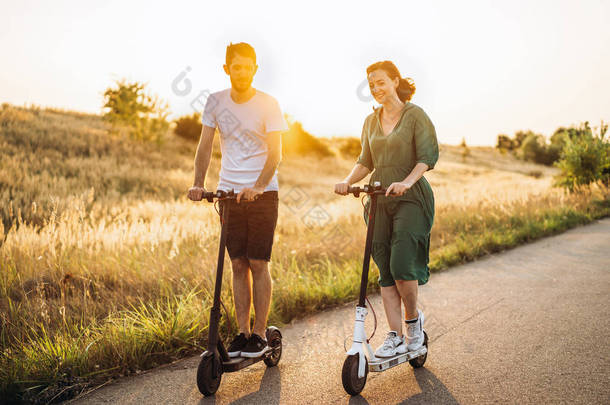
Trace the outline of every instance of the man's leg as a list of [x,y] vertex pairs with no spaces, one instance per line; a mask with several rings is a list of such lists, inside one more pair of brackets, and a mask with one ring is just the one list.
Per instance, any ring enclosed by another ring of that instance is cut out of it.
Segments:
[[271,258],[274,235],[278,217],[279,200],[277,191],[266,191],[257,200],[247,203],[248,229],[248,243],[247,254],[253,279],[253,298],[255,314],[253,333],[266,340],[265,330],[270,307],[272,291],[272,281],[269,271],[269,262]]
[[266,326],[270,307],[272,291],[272,280],[270,275],[267,261],[265,260],[249,259],[253,277],[253,292],[255,315],[255,320],[253,330],[254,333],[266,339],[265,334]]
[[244,333],[246,337],[250,337],[250,311],[252,300],[251,296],[252,283],[250,273],[250,265],[248,259],[244,257],[240,257],[232,260],[232,271],[233,275],[232,279],[233,283],[233,296],[235,307],[237,321],[240,333]]

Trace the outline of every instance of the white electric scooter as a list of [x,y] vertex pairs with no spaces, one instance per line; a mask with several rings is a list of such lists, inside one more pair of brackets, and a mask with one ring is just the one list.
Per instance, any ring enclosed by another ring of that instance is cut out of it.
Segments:
[[375,182],[373,186],[369,185],[362,187],[349,187],[348,192],[358,198],[361,192],[370,195],[366,241],[359,299],[356,312],[352,346],[347,352],[347,357],[343,365],[342,374],[343,387],[349,395],[358,395],[363,389],[366,383],[368,372],[381,372],[408,361],[412,367],[417,368],[422,367],[426,361],[428,350],[428,336],[424,330],[424,343],[418,350],[395,355],[396,356],[385,358],[376,357],[366,336],[365,327],[365,319],[368,311],[365,304],[372,242],[377,201],[377,195],[386,193],[379,182]]

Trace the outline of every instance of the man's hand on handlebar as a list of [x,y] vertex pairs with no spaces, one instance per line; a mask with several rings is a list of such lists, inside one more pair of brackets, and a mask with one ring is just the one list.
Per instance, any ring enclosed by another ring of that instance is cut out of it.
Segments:
[[248,201],[252,201],[259,198],[263,193],[265,191],[261,188],[253,187],[249,188],[245,188],[237,195],[236,200],[239,204],[241,200]]
[[194,186],[190,188],[189,187],[188,193],[187,195],[190,200],[195,201],[201,201],[203,197],[203,193],[205,192],[205,187]]
[[342,195],[347,195],[348,193],[349,185],[350,187],[349,183],[345,182],[342,182],[335,184],[335,193]]

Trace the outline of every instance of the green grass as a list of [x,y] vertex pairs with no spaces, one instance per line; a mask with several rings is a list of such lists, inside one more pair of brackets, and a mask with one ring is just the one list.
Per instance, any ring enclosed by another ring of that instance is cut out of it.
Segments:
[[[49,331],[42,325],[31,329],[19,347],[6,348],[1,360],[2,396],[32,400],[65,399],[77,394],[86,386],[113,377],[135,373],[202,350],[205,346],[211,289],[203,291],[192,291],[169,298],[138,303],[130,308],[112,313],[102,321],[86,325],[64,325],[61,331]],[[528,216],[520,215],[501,217],[487,223],[480,232],[459,232],[453,242],[431,252],[431,270],[434,272],[543,237],[610,215],[608,200],[594,200],[583,209],[561,207]],[[277,281],[279,272],[284,277],[275,283],[273,304],[269,322],[282,325],[295,317],[315,312],[354,300],[357,296],[362,261],[355,258],[339,261],[326,258],[306,263],[293,260],[287,268],[274,268],[274,277]],[[369,280],[369,292],[377,291],[377,269],[373,265]],[[228,334],[227,318],[223,317],[221,333],[224,337]],[[228,308],[232,308],[231,298],[225,289],[224,300]],[[464,216],[464,222],[472,219]]]
[[[201,351],[205,346],[217,251],[218,221],[211,207],[182,201],[192,176],[193,145],[180,140],[169,142],[162,148],[108,137],[105,126],[97,116],[3,106],[0,115],[0,145],[6,153],[0,159],[0,198],[4,238],[0,250],[0,397],[7,401],[45,402],[69,399],[87,387],[117,377],[132,374]],[[287,191],[293,186],[306,187],[314,202],[335,213],[331,224],[352,238],[345,246],[329,244],[323,238],[326,228],[304,226],[300,219],[304,211],[294,215],[282,205],[271,267],[274,286],[270,323],[282,325],[296,318],[354,300],[358,293],[365,228],[358,201],[326,199],[333,180],[342,177],[353,163],[348,159],[330,159],[316,167],[306,160],[284,161],[282,187]],[[610,199],[607,189],[595,189],[589,193],[569,195],[553,190],[522,198],[472,203],[438,203],[433,231],[430,270],[436,272],[610,215]],[[479,157],[463,170],[477,183],[498,184],[498,172],[488,170],[497,157],[475,150],[472,155]],[[451,179],[450,175],[461,168],[458,163],[445,173],[441,162],[436,181],[449,184],[448,190],[432,185],[438,195],[457,195],[472,183],[458,183],[465,175]],[[230,271],[227,259],[222,299],[230,313],[222,319],[221,334],[224,338],[236,330],[230,287]],[[548,177],[543,167],[540,181],[526,174],[533,169],[514,161],[503,164],[517,169],[510,179],[523,187],[539,186]],[[377,291],[377,269],[373,264],[369,279],[369,292]],[[303,180],[303,166],[315,172]],[[218,167],[216,160],[210,176],[214,182]]]

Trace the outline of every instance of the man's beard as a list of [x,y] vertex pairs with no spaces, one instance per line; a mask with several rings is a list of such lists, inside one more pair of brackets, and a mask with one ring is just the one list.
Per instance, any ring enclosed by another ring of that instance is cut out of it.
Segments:
[[237,82],[232,79],[231,78],[231,83],[233,88],[237,91],[241,93],[246,91],[250,88],[252,81],[248,81],[247,83],[243,83]]

